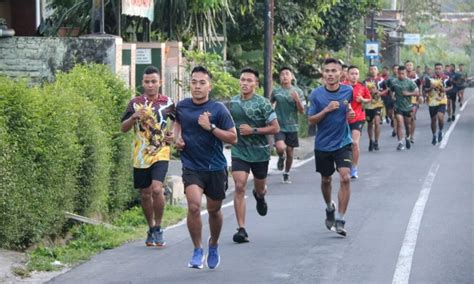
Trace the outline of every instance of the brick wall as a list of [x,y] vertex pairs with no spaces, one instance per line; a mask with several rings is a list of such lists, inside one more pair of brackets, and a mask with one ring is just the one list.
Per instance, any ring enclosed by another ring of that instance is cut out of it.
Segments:
[[22,77],[29,79],[34,83],[40,83],[44,81],[50,81],[54,79],[54,74],[58,71],[69,71],[76,63],[92,62],[106,64],[110,67],[113,72],[117,72],[121,70],[122,44],[122,39],[114,36],[87,36],[76,38],[42,37],[22,37],[0,38],[0,75],[5,75],[13,78]]

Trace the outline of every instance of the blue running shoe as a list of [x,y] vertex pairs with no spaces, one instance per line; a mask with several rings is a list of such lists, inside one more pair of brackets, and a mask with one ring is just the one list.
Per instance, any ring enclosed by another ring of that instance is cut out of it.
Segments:
[[220,263],[220,258],[218,250],[218,245],[213,246],[210,243],[211,238],[210,237],[208,242],[209,244],[207,258],[207,265],[210,269],[214,269],[218,267]]
[[188,265],[189,269],[190,268],[202,269],[204,265],[204,258],[203,249],[201,248],[195,248],[193,254],[192,258]]
[[161,247],[166,245],[166,241],[165,243],[163,236],[164,232],[162,229],[155,228],[153,232],[153,234],[155,242],[155,246]]
[[147,237],[145,242],[146,246],[155,246],[155,240],[153,232],[153,231],[150,227],[150,229],[147,233]]
[[356,167],[352,167],[351,170],[351,178],[353,179],[357,179],[358,177],[358,172]]

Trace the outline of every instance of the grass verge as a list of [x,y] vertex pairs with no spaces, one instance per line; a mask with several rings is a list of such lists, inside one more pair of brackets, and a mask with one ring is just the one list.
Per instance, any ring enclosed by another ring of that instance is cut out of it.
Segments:
[[[107,228],[101,225],[80,224],[73,227],[71,231],[72,239],[65,244],[51,247],[45,246],[40,246],[31,251],[27,252],[27,261],[25,267],[13,269],[13,273],[20,277],[28,277],[32,271],[53,271],[62,269],[66,266],[71,266],[87,260],[101,251],[117,247],[128,241],[144,238],[148,227],[141,208],[138,206],[124,212],[113,222],[114,228]],[[181,207],[167,205],[164,213],[162,225],[164,227],[177,223],[185,217],[187,210]]]

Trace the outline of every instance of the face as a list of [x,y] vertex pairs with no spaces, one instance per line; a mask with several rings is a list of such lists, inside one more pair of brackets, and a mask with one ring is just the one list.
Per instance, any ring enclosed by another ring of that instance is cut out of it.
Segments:
[[369,73],[372,77],[376,77],[378,74],[378,67],[376,66],[370,66],[369,69]]
[[151,74],[144,74],[143,76],[142,83],[144,90],[145,94],[150,95],[156,95],[158,92],[159,88],[161,85],[160,77],[157,73],[153,73]]
[[349,68],[346,67],[342,68],[341,76],[341,80],[345,80],[348,74],[348,69]]
[[441,65],[436,65],[435,68],[435,74],[437,75],[441,75],[443,72],[443,66]]
[[407,76],[407,70],[398,70],[398,79],[401,80],[405,80]]
[[200,72],[196,72],[192,74],[191,79],[191,92],[193,99],[198,100],[200,100],[207,99],[210,92],[212,90],[212,86],[210,82],[208,74],[207,74]]
[[293,78],[292,72],[290,70],[284,69],[286,70],[282,70],[279,75],[281,85],[287,85],[291,84],[291,82]]
[[461,72],[464,71],[464,65],[459,65],[459,69]]
[[392,69],[393,74],[396,75],[398,74],[398,67],[400,66],[393,66]]
[[348,71],[348,78],[351,83],[356,83],[359,79],[360,73],[359,75],[359,70],[357,68],[353,68]]
[[253,94],[255,90],[257,87],[257,82],[258,82],[256,77],[253,73],[245,72],[241,74],[239,84],[240,82],[240,90],[242,94]]
[[405,65],[406,69],[408,72],[412,72],[414,67],[412,62],[407,62]]
[[330,63],[326,65],[325,64],[323,71],[323,77],[327,85],[333,85],[339,83],[342,70],[342,69],[341,65],[334,63]]

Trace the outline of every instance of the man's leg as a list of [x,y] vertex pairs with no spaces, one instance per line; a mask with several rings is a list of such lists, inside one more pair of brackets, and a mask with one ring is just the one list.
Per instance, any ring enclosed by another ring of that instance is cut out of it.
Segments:
[[241,228],[245,227],[245,215],[246,209],[245,194],[247,183],[248,177],[248,173],[244,171],[233,171],[232,174],[234,181],[235,185],[234,202],[234,207],[238,225],[240,229]]
[[289,172],[292,166],[294,155],[294,148],[289,146],[287,146],[286,149],[286,157],[285,168],[285,172]]
[[222,227],[223,221],[223,217],[221,209],[222,204],[222,200],[214,200],[210,198],[207,198],[207,210],[209,214],[209,220],[210,232],[211,236],[210,245],[217,245],[220,235]]
[[150,185],[150,186],[146,188],[140,189],[141,205],[146,219],[148,224],[149,228],[153,228],[155,226],[154,213],[153,201],[152,192],[152,185]]
[[413,107],[411,122],[411,128],[409,134],[410,138],[410,142],[414,142],[414,135],[416,127],[416,116],[418,107],[415,104]]
[[379,114],[377,115],[375,115],[374,121],[375,119],[374,128],[374,133],[375,137],[374,144],[374,150],[379,150],[379,145],[378,143],[380,138],[381,128],[380,123],[381,119],[381,115]]
[[359,159],[360,148],[359,143],[361,134],[359,130],[354,129],[353,131],[352,129],[352,141],[353,139],[352,145],[352,149],[353,157],[352,164],[354,168],[357,168],[358,163]]
[[188,205],[187,224],[188,229],[195,249],[202,247],[202,222],[200,213],[201,209],[201,200],[203,192],[203,189],[198,186],[193,184],[186,187],[186,197]]
[[343,217],[347,210],[350,197],[350,168],[344,167],[343,168],[339,168],[338,170],[340,177],[340,189],[338,193],[338,213]]
[[162,219],[165,206],[165,200],[162,182],[157,180],[153,180],[151,186],[152,193],[152,197],[153,201],[152,202],[154,217],[154,222],[155,226],[161,226]]
[[275,141],[275,145],[277,153],[279,157],[277,164],[277,169],[279,170],[283,170],[284,168],[285,154],[287,147],[284,140],[285,136],[285,134],[281,132],[274,136]]
[[324,200],[327,205],[330,204],[331,204],[332,200],[332,195],[331,197],[332,191],[332,177],[330,176],[321,176],[321,189]]

